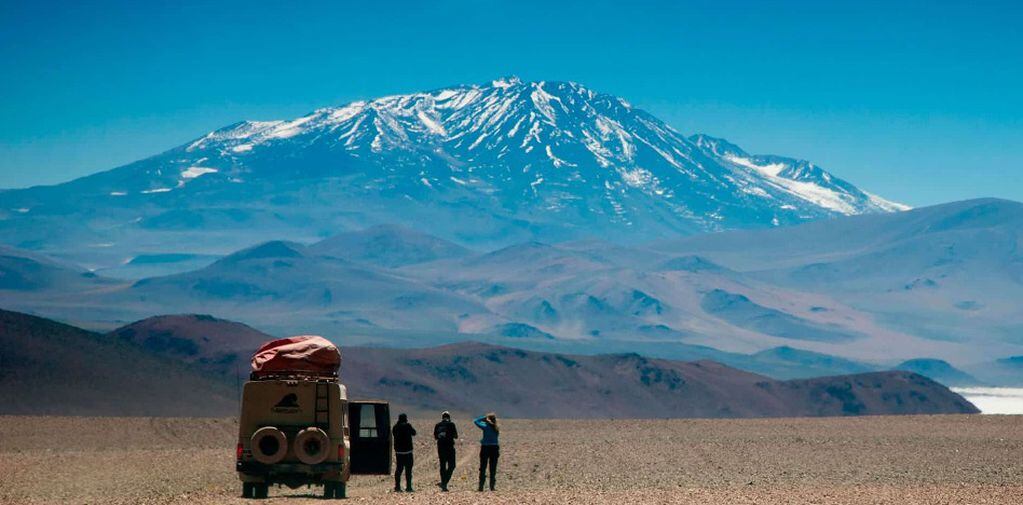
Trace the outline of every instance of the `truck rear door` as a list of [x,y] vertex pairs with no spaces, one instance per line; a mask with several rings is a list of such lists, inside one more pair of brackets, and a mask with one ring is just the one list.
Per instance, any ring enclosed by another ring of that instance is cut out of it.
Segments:
[[351,401],[348,403],[350,430],[350,473],[362,475],[382,475],[391,473],[392,446],[390,426],[389,404],[385,402],[371,401]]

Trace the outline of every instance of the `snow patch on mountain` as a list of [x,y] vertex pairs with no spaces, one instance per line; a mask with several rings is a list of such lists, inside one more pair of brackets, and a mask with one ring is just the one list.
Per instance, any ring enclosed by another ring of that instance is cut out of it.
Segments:
[[180,174],[183,179],[194,179],[204,175],[218,172],[218,169],[206,167],[195,166],[191,166],[184,170]]
[[[835,191],[810,182],[795,181],[778,176],[788,166],[783,163],[756,164],[753,160],[729,154],[723,157],[732,163],[755,170],[764,176],[767,182],[774,185],[795,196],[813,204],[846,215],[856,214],[857,210],[851,203],[846,200],[847,197]],[[749,190],[752,194],[769,196],[763,188],[754,187]]]
[[910,210],[914,207],[904,204],[888,200],[874,194],[864,191],[872,203],[882,210],[889,212],[898,212]]
[[755,170],[769,177],[777,177],[778,175],[786,166],[781,163],[775,163],[763,165],[757,165],[752,160],[731,154],[727,154],[723,158],[729,161]]

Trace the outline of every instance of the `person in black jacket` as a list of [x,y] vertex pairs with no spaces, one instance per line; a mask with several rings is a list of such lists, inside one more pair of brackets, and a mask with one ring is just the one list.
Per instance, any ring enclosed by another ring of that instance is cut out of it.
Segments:
[[458,437],[457,427],[451,420],[450,413],[446,411],[442,413],[442,420],[434,426],[434,437],[437,442],[438,454],[440,465],[440,477],[442,481],[438,484],[442,491],[448,491],[448,484],[455,469],[456,463],[455,441]]
[[413,438],[416,434],[416,431],[408,421],[407,415],[403,413],[399,415],[398,421],[394,426],[392,430],[394,449],[396,458],[395,481],[394,492],[401,492],[400,482],[402,473],[404,472],[406,484],[405,492],[413,492],[412,480],[413,456]]

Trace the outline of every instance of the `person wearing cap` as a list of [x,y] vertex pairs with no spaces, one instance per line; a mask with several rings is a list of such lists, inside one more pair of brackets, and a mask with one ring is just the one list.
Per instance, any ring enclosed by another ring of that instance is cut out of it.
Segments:
[[393,441],[396,461],[395,478],[395,492],[401,492],[400,482],[402,473],[405,472],[406,492],[413,492],[412,480],[413,458],[413,438],[416,434],[416,431],[409,422],[406,413],[400,414],[397,422],[392,429]]
[[434,430],[434,437],[437,443],[438,454],[440,465],[440,481],[438,485],[443,492],[447,492],[449,483],[456,466],[456,460],[455,441],[458,437],[456,425],[451,421],[451,417],[449,411],[443,411],[441,421],[436,424]]

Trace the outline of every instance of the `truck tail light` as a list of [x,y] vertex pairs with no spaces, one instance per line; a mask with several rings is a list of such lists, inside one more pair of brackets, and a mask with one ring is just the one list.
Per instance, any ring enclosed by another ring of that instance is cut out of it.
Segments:
[[241,461],[243,453],[243,445],[242,443],[238,443],[236,447],[236,460]]
[[338,460],[340,461],[344,461],[345,451],[345,447],[343,443],[342,443],[338,445]]

